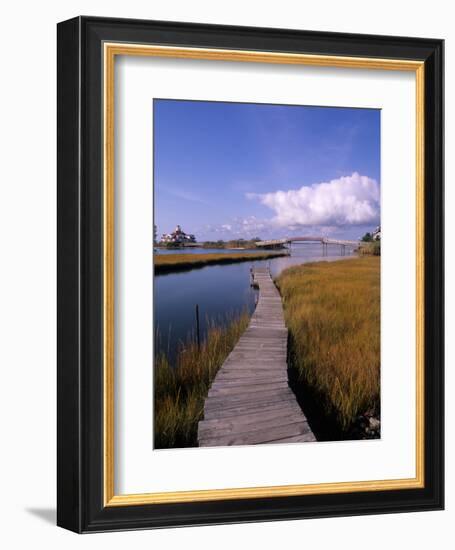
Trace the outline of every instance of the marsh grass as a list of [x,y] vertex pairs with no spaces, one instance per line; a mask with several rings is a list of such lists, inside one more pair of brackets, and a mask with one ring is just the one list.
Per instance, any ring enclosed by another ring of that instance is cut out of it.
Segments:
[[380,241],[374,241],[372,242],[362,242],[360,245],[358,249],[358,253],[361,255],[369,255],[380,256],[381,252],[381,246]]
[[333,262],[323,262],[290,268],[284,271],[277,281],[283,300],[286,321],[290,334],[291,367],[298,381],[320,399],[319,407],[327,417],[335,420],[342,433],[349,433],[357,416],[368,410],[379,412],[380,402],[380,258],[372,256]]
[[263,260],[275,257],[288,255],[288,251],[275,252],[254,252],[244,253],[240,252],[230,253],[185,254],[164,254],[162,255],[156,254],[154,258],[154,266],[156,274],[192,269],[198,267],[203,267],[207,265],[220,264],[230,264],[239,262]]
[[155,448],[197,447],[197,430],[198,422],[202,418],[204,402],[211,384],[217,372],[231,351],[246,328],[250,318],[246,312],[224,324],[209,323],[206,340],[202,342],[199,350],[195,339],[190,335],[187,342],[180,347],[175,366],[171,366],[164,353],[160,353],[155,362],[154,421],[155,435],[154,440]]

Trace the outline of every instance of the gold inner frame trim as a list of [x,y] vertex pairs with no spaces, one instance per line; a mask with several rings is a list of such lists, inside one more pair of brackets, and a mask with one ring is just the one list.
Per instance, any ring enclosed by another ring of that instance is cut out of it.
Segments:
[[[104,424],[104,506],[117,506],[277,497],[317,494],[326,494],[420,488],[424,488],[424,62],[418,61],[283,53],[182,47],[119,43],[103,43],[103,104],[104,122],[103,173],[104,209],[103,217],[104,239],[104,287],[103,294],[104,348],[103,352],[104,368]],[[114,416],[114,335],[115,331],[114,316],[114,249],[114,155],[115,131],[114,127],[115,59],[116,55],[166,57],[173,58],[302,65],[311,66],[381,70],[410,71],[415,73],[416,81],[416,403],[416,476],[413,478],[276,486],[115,495]]]

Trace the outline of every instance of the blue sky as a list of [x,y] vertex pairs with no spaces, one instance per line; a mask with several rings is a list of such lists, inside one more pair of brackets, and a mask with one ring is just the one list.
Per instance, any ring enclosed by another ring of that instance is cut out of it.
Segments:
[[380,223],[380,110],[362,109],[268,105],[196,101],[154,100],[154,168],[155,220],[159,234],[170,231],[179,223],[187,233],[194,233],[199,241],[258,237],[265,238],[299,235],[335,235],[339,238],[357,238]]

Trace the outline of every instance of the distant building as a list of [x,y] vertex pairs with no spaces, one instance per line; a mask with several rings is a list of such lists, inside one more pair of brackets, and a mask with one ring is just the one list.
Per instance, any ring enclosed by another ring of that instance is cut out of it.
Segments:
[[195,243],[196,239],[195,235],[191,234],[187,234],[182,230],[180,225],[177,225],[175,229],[172,233],[163,234],[160,242],[163,244],[173,243],[174,244],[180,244]]
[[372,236],[372,240],[377,241],[381,239],[381,227],[379,226],[378,225],[374,232],[373,230]]

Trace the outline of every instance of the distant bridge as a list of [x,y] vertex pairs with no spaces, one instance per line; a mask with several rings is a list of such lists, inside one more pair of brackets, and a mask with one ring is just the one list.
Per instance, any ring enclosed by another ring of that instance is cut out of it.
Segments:
[[256,242],[256,246],[260,248],[280,248],[287,245],[292,246],[292,243],[321,243],[324,256],[327,252],[327,245],[339,245],[343,254],[345,253],[346,248],[354,249],[359,247],[360,241],[348,240],[332,239],[321,236],[302,236],[300,237],[288,237],[281,239],[258,241]]

